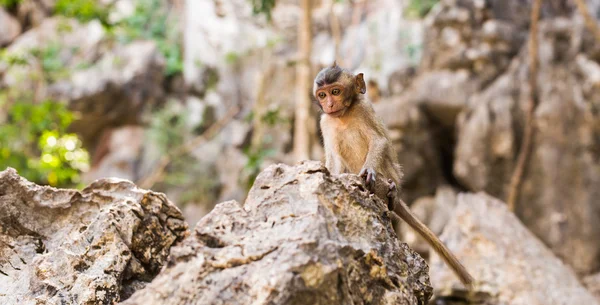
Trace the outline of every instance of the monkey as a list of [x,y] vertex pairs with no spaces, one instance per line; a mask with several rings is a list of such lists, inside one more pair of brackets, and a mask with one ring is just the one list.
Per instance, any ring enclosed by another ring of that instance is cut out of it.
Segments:
[[363,73],[354,74],[347,70],[339,67],[335,61],[332,66],[322,69],[317,75],[313,84],[313,95],[322,111],[320,125],[323,138],[325,154],[325,166],[332,174],[351,173],[358,174],[364,181],[366,188],[387,203],[391,215],[400,218],[406,222],[428,242],[450,267],[465,286],[470,289],[473,285],[474,279],[460,262],[429,228],[416,218],[409,208],[399,197],[402,170],[383,121],[376,114],[371,103],[362,96],[366,93],[366,88]]

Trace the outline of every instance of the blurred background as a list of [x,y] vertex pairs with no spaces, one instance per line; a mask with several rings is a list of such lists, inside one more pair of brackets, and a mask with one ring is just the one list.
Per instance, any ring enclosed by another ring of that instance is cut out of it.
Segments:
[[[243,201],[257,174],[268,165],[279,162],[291,164],[303,159],[323,160],[322,142],[318,125],[319,109],[311,100],[312,79],[320,69],[336,61],[342,67],[365,74],[368,96],[387,125],[404,170],[403,199],[436,230],[441,231],[430,211],[453,203],[458,192],[485,192],[504,201],[513,196],[516,216],[536,235],[582,277],[600,271],[600,29],[600,0],[541,0],[540,19],[532,36],[531,0],[95,0],[0,0],[0,171],[10,166],[32,182],[60,187],[82,187],[101,177],[117,177],[132,180],[142,187],[163,192],[181,208],[191,226],[219,202],[232,199]],[[531,37],[535,37],[537,50],[529,51]]]

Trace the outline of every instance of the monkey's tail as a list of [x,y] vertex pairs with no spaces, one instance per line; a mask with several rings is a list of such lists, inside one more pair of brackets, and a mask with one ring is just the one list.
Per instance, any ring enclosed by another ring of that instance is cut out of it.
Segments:
[[458,277],[465,287],[469,290],[473,288],[474,279],[456,257],[427,226],[426,226],[412,213],[407,205],[402,200],[398,200],[401,202],[397,206],[393,214],[397,214],[400,218],[406,222],[426,240],[442,258]]

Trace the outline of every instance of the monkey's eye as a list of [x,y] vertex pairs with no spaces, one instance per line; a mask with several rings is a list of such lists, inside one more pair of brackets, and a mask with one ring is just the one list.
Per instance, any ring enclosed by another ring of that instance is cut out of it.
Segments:
[[330,92],[334,95],[339,95],[341,93],[340,89],[334,88],[336,89],[334,89]]
[[326,94],[324,92],[320,92],[318,95],[318,97],[322,99],[323,98],[325,98]]

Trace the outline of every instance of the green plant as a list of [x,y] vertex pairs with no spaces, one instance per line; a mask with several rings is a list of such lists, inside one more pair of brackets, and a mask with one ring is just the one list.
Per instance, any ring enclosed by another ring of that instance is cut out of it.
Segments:
[[[23,176],[29,180],[38,183],[56,186],[71,186],[79,182],[81,172],[87,170],[89,166],[89,156],[77,135],[65,132],[73,120],[73,115],[63,104],[48,100],[38,104],[28,102],[18,101],[8,107],[6,123],[0,125],[0,168],[13,167]],[[0,103],[5,106],[9,103],[4,98]]]
[[179,40],[179,34],[177,28],[177,24],[172,20],[168,18],[168,10],[163,1],[157,0],[137,0],[135,11],[132,15],[117,23],[114,30],[119,41],[123,43],[128,43],[137,39],[143,39],[154,40],[157,44],[158,48],[166,59],[166,67],[165,72],[166,76],[170,76],[183,72],[183,58]]
[[[102,24],[108,25],[108,20],[109,8],[98,4],[98,0],[56,0],[55,11],[56,14],[76,19],[82,22],[88,22],[97,18]],[[8,0],[1,0],[6,1]]]
[[164,108],[159,111],[154,112],[151,118],[148,134],[149,140],[157,145],[161,154],[168,154],[172,148],[180,145],[183,143],[184,139],[183,135],[188,133],[185,114],[178,106],[179,106],[176,101],[168,101]]
[[271,20],[272,15],[272,11],[276,4],[276,0],[250,0],[252,4],[253,11],[254,15],[263,14],[268,18],[266,19]]
[[433,7],[433,6],[439,2],[439,0],[410,0],[406,8],[405,12],[408,17],[419,18],[423,18]]
[[263,147],[255,148],[247,147],[243,149],[243,154],[247,157],[247,161],[245,166],[243,170],[244,171],[242,176],[245,181],[245,185],[247,189],[250,189],[254,183],[264,161],[268,157],[272,157],[275,153],[275,149],[266,149]]
[[273,107],[268,109],[261,117],[261,122],[265,123],[266,124],[270,127],[274,127],[276,125],[280,123],[287,123],[288,121],[286,118],[282,117],[280,112],[280,108],[277,106],[278,107]]
[[5,8],[9,9],[13,8],[22,2],[22,0],[0,0],[0,6],[4,7]]
[[[34,56],[39,62],[41,69],[43,75],[46,82],[51,83],[69,76],[70,72],[66,67],[66,63],[61,59],[60,53],[63,51],[61,45],[57,42],[53,42],[41,48],[36,48],[29,50],[30,54]],[[72,50],[75,52],[77,50]]]

